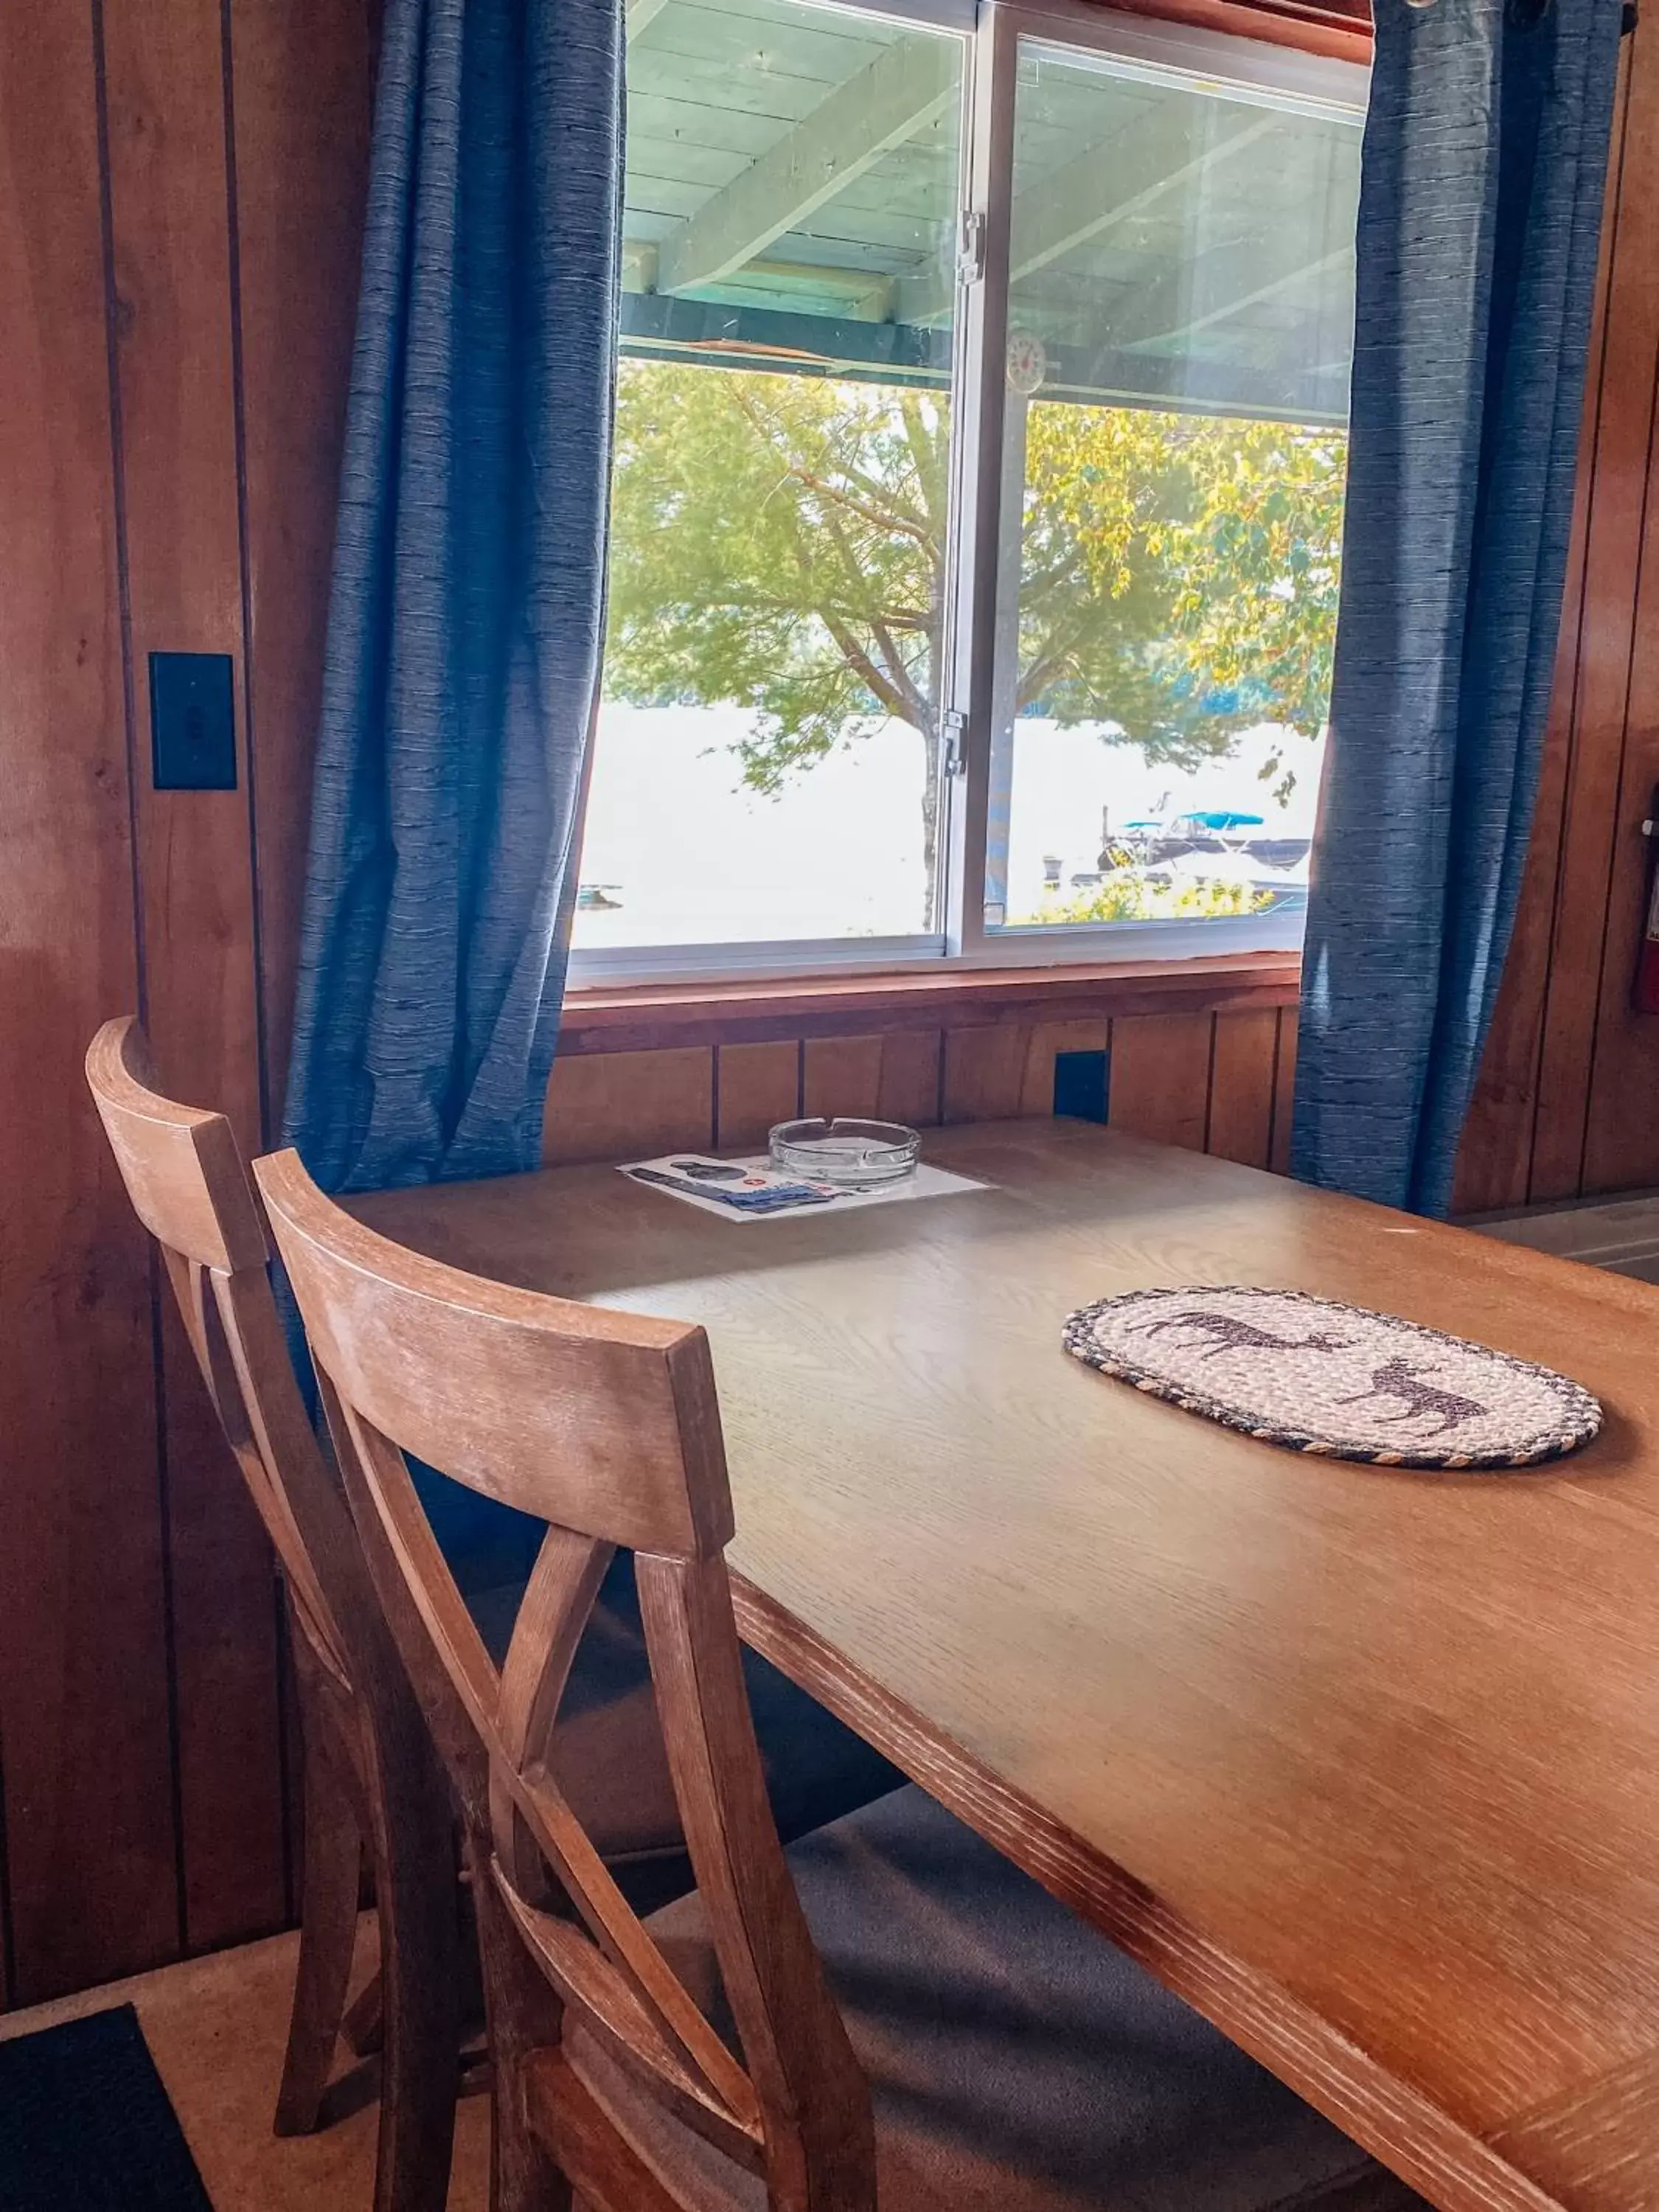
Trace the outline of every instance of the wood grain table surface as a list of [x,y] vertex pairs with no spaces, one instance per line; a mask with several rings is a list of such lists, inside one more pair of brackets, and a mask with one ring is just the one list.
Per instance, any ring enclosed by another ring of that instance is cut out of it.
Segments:
[[[1659,2206],[1659,1289],[1079,1123],[1025,1121],[929,1132],[924,1156],[986,1184],[972,1194],[761,1222],[728,1222],[593,1168],[354,1200],[364,1220],[437,1258],[517,1284],[705,1323],[720,1389],[738,1528],[730,1555],[744,1636],[1447,2212],[1654,2212]],[[1251,1282],[1352,1299],[1558,1366],[1603,1398],[1604,1434],[1580,1457],[1525,1474],[1426,1475],[1304,1458],[1213,1426],[1090,1370],[1061,1351],[1061,1322],[1078,1305],[1135,1286]]]

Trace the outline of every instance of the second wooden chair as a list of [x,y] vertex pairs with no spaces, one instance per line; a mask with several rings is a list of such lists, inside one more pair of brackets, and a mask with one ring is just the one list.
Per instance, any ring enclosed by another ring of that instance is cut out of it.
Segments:
[[278,2134],[308,2133],[322,2121],[337,2045],[345,2022],[365,1849],[372,1864],[380,1929],[381,2123],[375,2201],[378,2212],[441,2212],[447,2194],[460,2047],[457,1867],[451,1795],[375,1599],[345,1503],[308,1423],[272,1294],[264,1227],[236,1138],[225,1115],[171,1101],[156,1088],[143,1032],[130,1017],[105,1024],[87,1054],[87,1079],[137,1213],[159,1244],[193,1352],[227,1439],[275,1550],[286,1583],[304,1752],[302,1905],[298,1977],[276,2121]]

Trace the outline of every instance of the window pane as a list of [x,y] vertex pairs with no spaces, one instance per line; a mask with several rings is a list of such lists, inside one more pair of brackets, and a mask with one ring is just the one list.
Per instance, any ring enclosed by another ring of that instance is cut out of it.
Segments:
[[1022,45],[1017,88],[997,690],[994,702],[986,919],[990,927],[1249,914],[1304,907],[1338,595],[1360,121],[1357,114],[1027,41]]
[[579,890],[577,945],[667,945],[911,933],[932,927],[956,227],[960,167],[962,41],[845,10],[770,0],[648,0],[631,11],[624,272],[606,672]]

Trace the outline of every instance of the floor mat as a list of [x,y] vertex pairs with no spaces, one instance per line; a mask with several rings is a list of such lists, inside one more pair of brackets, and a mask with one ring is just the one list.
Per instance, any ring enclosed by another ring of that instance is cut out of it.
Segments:
[[0,2212],[211,2212],[211,2205],[131,2006],[124,2006],[0,2043]]

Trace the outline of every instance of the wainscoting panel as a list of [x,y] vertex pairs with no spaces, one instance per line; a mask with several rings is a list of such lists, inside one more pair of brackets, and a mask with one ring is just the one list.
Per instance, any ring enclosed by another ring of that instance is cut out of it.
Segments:
[[[230,299],[233,249],[219,0],[105,0],[103,10],[119,465],[124,491],[119,537],[128,592],[127,673],[147,1029],[164,1079],[181,1096],[221,1105],[251,1147],[262,1132],[251,776],[243,715],[234,790],[155,790],[150,773],[149,653],[175,649],[227,655],[240,690],[246,661],[238,479],[237,400]],[[279,1927],[288,1910],[281,1765],[272,1754],[281,1728],[276,1595],[270,1548],[240,1483],[228,1480],[222,1437],[170,1297],[161,1297],[160,1357],[173,1615],[173,1678],[184,1925],[191,1948],[220,1944],[251,1927]]]
[[[19,0],[0,11],[0,1152],[7,1169],[0,1260],[0,2000],[23,2004],[283,1925],[294,1916],[290,1734],[275,1571],[87,1095],[81,1060],[101,1020],[140,1013],[169,1089],[227,1109],[251,1147],[273,1134],[291,984],[373,89],[374,0]],[[226,655],[234,672],[236,788],[159,791],[152,771],[149,663],[153,652]]]
[[894,1121],[918,1127],[937,1125],[941,1117],[943,1036],[938,1030],[921,1030],[878,1036],[806,1037],[803,1042],[803,1113],[830,1117],[838,1115]]
[[552,1165],[599,1158],[619,1159],[654,1155],[672,1148],[708,1149],[714,1141],[714,1048],[696,1045],[612,1055],[562,1057],[556,1063],[550,1087],[543,1150],[544,1163]]
[[[762,1148],[769,1126],[796,1113],[873,1115],[919,1126],[1050,1115],[1056,1110],[1057,1066],[1065,1058],[1079,1097],[1097,1090],[1114,1127],[1257,1165],[1280,1164],[1287,1145],[1296,1019],[1293,977],[1267,986],[1279,1004],[1171,1013],[1108,1013],[1115,994],[1109,982],[1094,984],[1101,1012],[1045,1020],[1040,1007],[1003,1006],[997,1020],[865,1036],[817,1035],[744,1042],[738,1018],[729,1042],[605,1050],[605,1028],[585,1028],[580,1007],[550,1087],[544,1156],[550,1164],[622,1159],[680,1145]],[[1102,1063],[1097,1084],[1079,1085],[1074,1071],[1096,1055]]]
[[1218,1016],[1215,1024],[1209,1091],[1209,1111],[1206,1149],[1212,1153],[1249,1166],[1267,1168],[1271,1158],[1279,1018],[1261,1012]]
[[1659,565],[1654,557],[1659,523],[1659,453],[1653,438],[1659,375],[1659,23],[1648,16],[1626,40],[1578,476],[1574,533],[1541,786],[1515,939],[1460,1158],[1456,1209],[1482,1211],[1659,1184],[1659,1017],[1633,1012],[1630,1000],[1652,851],[1642,831],[1659,772]]
[[0,665],[5,683],[0,720],[0,1152],[6,1183],[0,1226],[0,1706],[4,1792],[0,1937],[8,2001],[44,1996],[149,1965],[177,1951],[182,1932],[176,1785],[168,1682],[172,1638],[155,1358],[155,1273],[85,1091],[81,1060],[96,1024],[140,999],[126,697],[101,205],[100,65],[88,11],[53,0],[13,0],[0,16],[0,301],[6,302],[0,352]]
[[1116,1019],[1113,1024],[1109,1091],[1110,1125],[1125,1132],[1202,1152],[1208,1122],[1214,1018],[1174,1015],[1139,1015]]
[[716,1053],[714,1142],[724,1149],[753,1146],[764,1150],[769,1129],[781,1121],[794,1119],[801,1112],[802,1047],[798,1040],[721,1045]]

